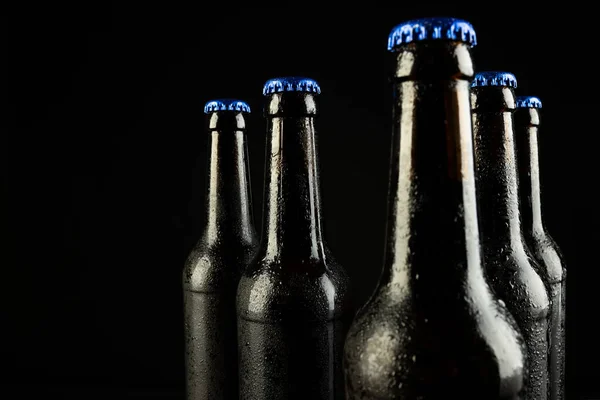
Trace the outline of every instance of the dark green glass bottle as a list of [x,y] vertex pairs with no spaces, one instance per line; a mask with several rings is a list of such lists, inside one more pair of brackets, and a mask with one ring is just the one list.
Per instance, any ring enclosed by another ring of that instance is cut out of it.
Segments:
[[528,400],[546,400],[548,391],[548,340],[547,336],[549,307],[548,295],[542,279],[538,273],[540,267],[535,261],[526,244],[522,233],[518,193],[519,193],[513,115],[516,108],[514,89],[518,83],[512,73],[491,71],[478,73],[473,81],[471,91],[471,104],[473,120],[474,147],[477,196],[479,207],[479,219],[485,270],[489,283],[514,317],[527,345],[527,363],[529,372],[523,397]]
[[515,114],[515,131],[520,187],[520,201],[524,235],[529,248],[540,266],[540,274],[546,285],[550,300],[549,331],[549,400],[564,400],[565,352],[566,281],[566,272],[564,260],[560,250],[547,230],[542,217],[541,202],[541,193],[538,138],[542,103],[537,97],[519,96],[516,103],[517,107]]
[[518,399],[523,386],[525,353],[521,336],[510,313],[494,296],[484,277],[479,240],[470,107],[470,84],[475,72],[470,49],[476,42],[475,32],[468,22],[450,18],[430,18],[405,22],[393,29],[387,46],[395,55],[395,67],[392,81],[394,97],[392,142],[387,231],[384,267],[376,290],[354,319],[344,346],[345,381],[348,400]]
[[328,250],[322,233],[321,206],[315,121],[318,114],[319,85],[312,79],[293,77],[268,80],[263,90],[266,100],[267,139],[263,234],[256,258],[243,275],[238,288],[237,307],[239,332],[238,343],[240,358],[240,400],[340,400],[344,398],[343,390],[342,351],[350,308],[349,280],[345,272]]
[[238,367],[235,301],[237,285],[242,272],[250,262],[258,244],[258,240],[253,225],[253,220],[246,136],[246,124],[245,115],[251,111],[247,104],[238,100],[225,99],[206,102],[205,111],[208,121],[208,166],[205,223],[203,234],[186,261],[183,276],[186,352],[186,400],[238,400]]

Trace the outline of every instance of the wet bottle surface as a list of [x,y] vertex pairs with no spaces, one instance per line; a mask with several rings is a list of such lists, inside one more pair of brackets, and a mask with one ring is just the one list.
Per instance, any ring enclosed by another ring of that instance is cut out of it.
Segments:
[[347,399],[353,400],[518,399],[523,386],[525,365],[523,341],[511,315],[494,296],[484,277],[480,253],[473,159],[473,150],[469,95],[474,72],[470,49],[475,43],[475,33],[469,22],[448,18],[434,18],[406,22],[396,27],[390,36],[388,48],[395,53],[396,66],[392,82],[394,93],[393,124],[387,231],[384,267],[376,290],[354,319],[345,343],[344,358]]
[[524,236],[531,251],[541,268],[539,272],[546,285],[550,300],[549,335],[549,353],[548,357],[549,371],[549,400],[564,400],[565,349],[565,318],[566,306],[565,297],[566,271],[562,255],[557,245],[547,231],[542,216],[539,160],[538,151],[538,133],[540,122],[540,111],[542,104],[538,97],[521,96],[517,98],[517,109],[514,117],[520,189],[520,202]]
[[208,118],[208,166],[205,226],[203,234],[186,261],[183,275],[186,352],[186,400],[213,400],[238,399],[238,367],[235,301],[237,285],[242,271],[249,263],[258,245],[258,240],[253,225],[253,221],[246,137],[246,124],[244,116],[250,109],[247,104],[237,100],[226,99],[208,102],[204,108]]
[[473,126],[477,196],[480,212],[480,233],[487,279],[499,298],[503,301],[515,319],[527,345],[528,377],[523,397],[528,400],[542,400],[547,398],[548,382],[548,340],[547,335],[548,327],[549,301],[547,291],[539,274],[540,266],[536,263],[525,242],[521,228],[518,192],[518,181],[513,116],[516,106],[515,89],[517,82],[513,74],[505,72],[481,72],[476,75],[471,88],[471,104],[473,116]]
[[342,347],[349,316],[349,283],[346,273],[334,259],[324,243],[321,226],[318,164],[315,125],[319,87],[315,81],[304,78],[291,77],[268,80],[262,91],[266,98],[267,139],[263,234],[256,258],[240,280],[237,302],[239,335],[238,340],[240,363],[240,400],[278,400],[289,399],[334,400],[343,399],[343,374],[341,362]]

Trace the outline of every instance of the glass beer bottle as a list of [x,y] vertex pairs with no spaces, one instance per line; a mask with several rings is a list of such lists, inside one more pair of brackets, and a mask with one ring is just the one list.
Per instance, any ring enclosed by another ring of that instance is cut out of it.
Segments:
[[546,285],[550,297],[549,338],[549,352],[548,356],[549,370],[549,400],[564,400],[565,351],[566,275],[565,265],[562,254],[552,237],[548,234],[542,217],[541,204],[541,194],[538,139],[542,103],[539,98],[528,96],[518,96],[514,118],[520,190],[520,202],[524,236],[529,248],[541,267],[540,274]]
[[237,307],[239,332],[238,343],[240,358],[240,400],[307,400],[338,400],[343,398],[343,374],[341,366],[341,354],[346,328],[345,319],[349,310],[349,281],[345,272],[332,256],[323,241],[315,121],[318,114],[319,85],[312,78],[286,77],[267,80],[263,90],[266,100],[267,139],[263,234],[256,258],[242,276],[238,289]]
[[395,67],[392,82],[394,96],[391,165],[389,185],[387,233],[383,270],[376,290],[354,319],[345,343],[344,359],[347,399],[355,400],[508,399],[518,399],[523,386],[525,363],[523,340],[511,315],[493,294],[484,277],[479,240],[469,93],[474,71],[470,48],[476,44],[476,33],[469,22],[452,18],[429,18],[408,21],[395,27],[389,36],[388,49],[394,53]]
[[208,169],[205,214],[205,226],[202,236],[187,258],[183,275],[186,352],[186,400],[221,400],[238,399],[238,369],[235,301],[237,285],[242,271],[249,263],[258,244],[258,239],[253,226],[253,219],[247,149],[245,115],[251,111],[247,104],[238,100],[224,99],[207,102],[204,110],[208,120]]
[[519,189],[516,162],[513,115],[516,108],[516,98],[514,92],[518,82],[512,73],[490,71],[478,73],[473,81],[471,91],[477,199],[480,206],[480,232],[487,279],[499,298],[503,301],[515,319],[527,345],[528,376],[523,397],[528,400],[546,400],[548,384],[547,361],[548,342],[547,338],[549,303],[548,294],[538,271],[540,267],[533,258],[524,240],[521,225],[518,195]]

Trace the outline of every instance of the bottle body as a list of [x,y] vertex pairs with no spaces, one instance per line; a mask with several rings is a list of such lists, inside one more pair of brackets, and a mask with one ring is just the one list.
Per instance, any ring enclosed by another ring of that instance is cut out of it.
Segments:
[[547,292],[544,285],[532,264],[535,262],[527,250],[511,249],[506,246],[500,245],[494,248],[487,241],[483,240],[485,267],[488,281],[501,301],[503,301],[514,318],[526,344],[527,352],[527,364],[528,374],[522,399],[541,400],[547,398],[549,381],[548,370],[549,365],[548,352],[549,312],[550,307]]
[[565,382],[565,353],[566,337],[565,333],[566,303],[566,274],[562,269],[562,256],[554,240],[547,233],[542,235],[525,234],[527,242],[542,271],[561,271],[560,279],[552,279],[550,273],[545,281],[549,296],[550,306],[548,321],[549,326],[548,333],[548,377],[549,381],[548,398],[552,400],[564,400]]
[[539,273],[544,281],[550,300],[548,348],[549,400],[564,400],[565,348],[566,284],[566,272],[562,255],[556,243],[548,233],[542,220],[538,140],[538,133],[540,120],[539,109],[535,108],[518,108],[515,114],[515,130],[520,188],[520,202],[522,213],[524,236],[530,250],[540,267]]
[[[244,247],[219,247],[197,246],[187,259],[184,280],[187,287],[184,291],[184,326],[186,357],[186,395],[188,400],[212,399],[238,399],[238,379],[237,330],[235,312],[235,302],[237,286],[242,270],[250,263],[255,247],[251,245]],[[205,275],[198,278],[215,281],[207,287],[192,286],[192,281],[199,275]],[[234,259],[228,255],[234,253],[241,254],[240,258]]]
[[235,313],[235,302],[237,286],[242,272],[250,262],[256,250],[258,242],[253,226],[246,138],[242,114],[224,111],[211,114],[209,138],[208,175],[208,184],[206,200],[206,226],[202,236],[187,258],[183,274],[185,348],[186,352],[186,399],[191,400],[213,400],[238,399],[238,378],[237,331]]
[[[326,265],[306,264],[302,266],[279,265],[269,262],[257,263],[240,282],[240,296],[248,300],[240,305],[246,310],[238,319],[239,330],[241,399],[247,400],[272,399],[321,399],[333,400],[343,399],[343,380],[341,360],[344,337],[347,330],[347,320],[334,309],[340,309],[337,298],[346,288],[346,275],[331,258]],[[281,271],[291,267],[299,267],[293,275]],[[312,272],[303,272],[301,268],[307,268]],[[263,292],[259,301],[257,291]]]
[[522,339],[509,312],[494,297],[483,276],[478,233],[469,96],[470,82],[474,74],[469,45],[449,40],[409,43],[396,53],[391,169],[388,204],[388,222],[384,268],[377,288],[369,301],[356,316],[347,337],[344,350],[347,397],[352,400],[365,399],[518,399],[525,375]]
[[349,281],[346,273],[332,256],[323,241],[321,230],[318,163],[314,123],[316,112],[316,96],[309,93],[284,92],[268,95],[266,110],[268,124],[263,235],[257,256],[241,278],[237,294],[238,342],[240,354],[240,399],[248,400],[271,399],[277,400],[298,399],[333,400],[343,399],[343,382],[341,355],[349,311]]
[[480,204],[480,228],[486,275],[487,279],[499,298],[503,301],[515,319],[527,345],[528,377],[524,394],[524,399],[539,400],[546,399],[548,391],[548,326],[549,302],[546,288],[538,272],[540,268],[534,259],[525,243],[521,227],[518,197],[518,183],[513,125],[513,113],[515,109],[515,97],[512,87],[496,86],[472,88],[473,127],[478,204]]

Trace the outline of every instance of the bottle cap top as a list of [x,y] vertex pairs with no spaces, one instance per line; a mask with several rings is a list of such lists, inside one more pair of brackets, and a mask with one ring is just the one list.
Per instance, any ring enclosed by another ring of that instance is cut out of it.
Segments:
[[516,104],[517,108],[542,108],[542,103],[540,99],[536,97],[532,96],[518,96],[517,98],[517,102]]
[[249,105],[243,101],[234,99],[216,99],[218,100],[213,100],[206,103],[204,109],[204,113],[207,114],[218,111],[233,111],[249,113],[251,112]]
[[471,87],[501,86],[508,87],[517,88],[517,82],[516,78],[512,73],[506,72],[489,71],[487,72],[483,72],[477,73],[472,82]]
[[388,51],[394,51],[398,47],[407,43],[425,40],[450,40],[463,42],[475,47],[477,43],[475,30],[469,22],[461,19],[445,17],[433,17],[406,21],[394,27],[391,32],[388,38]]
[[263,90],[263,95],[267,95],[282,92],[307,92],[320,94],[321,90],[319,84],[313,79],[302,77],[281,77],[268,80],[264,85]]

